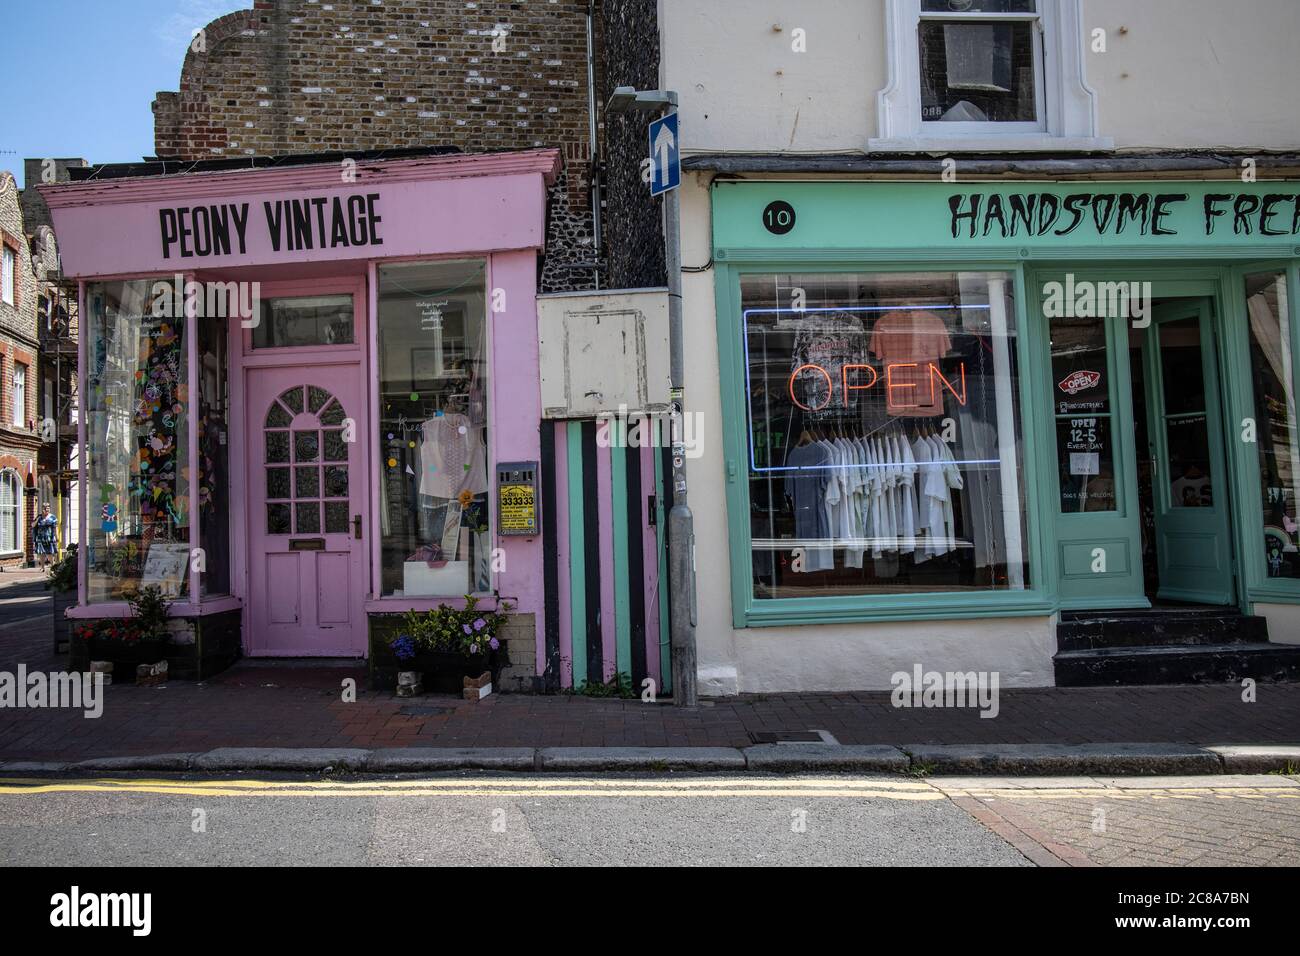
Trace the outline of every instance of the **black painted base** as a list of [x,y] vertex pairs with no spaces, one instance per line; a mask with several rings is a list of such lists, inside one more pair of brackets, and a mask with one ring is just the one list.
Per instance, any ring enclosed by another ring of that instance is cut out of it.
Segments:
[[1151,685],[1237,682],[1247,677],[1261,682],[1300,681],[1300,646],[1269,643],[1265,619],[1216,608],[1111,612],[1078,612],[1063,614],[1057,628],[1058,653],[1053,660],[1057,686]]

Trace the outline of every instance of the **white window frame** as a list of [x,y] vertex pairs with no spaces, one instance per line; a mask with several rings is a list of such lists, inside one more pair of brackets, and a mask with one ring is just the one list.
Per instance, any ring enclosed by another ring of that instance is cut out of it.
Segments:
[[15,362],[12,379],[12,396],[13,404],[11,417],[13,426],[20,428],[26,427],[26,383],[28,367],[20,362]]
[[[877,137],[867,141],[871,151],[982,151],[1113,150],[1113,139],[1097,135],[1096,95],[1084,78],[1084,36],[1080,0],[1037,0],[1038,14],[965,14],[921,13],[921,0],[886,0],[885,51],[889,69],[887,86],[877,94]],[[919,25],[923,19],[1003,22],[1037,20],[1035,45],[1037,121],[1032,123],[999,123],[924,121],[921,116]]]
[[[16,470],[8,468],[0,471],[0,555],[6,556],[23,553],[23,487],[21,478]],[[5,542],[4,537],[10,527],[12,520],[13,542]],[[2,496],[12,488],[12,503],[5,503]]]
[[6,305],[14,306],[16,301],[16,280],[17,256],[13,248],[7,243],[0,241],[0,284],[0,297]]

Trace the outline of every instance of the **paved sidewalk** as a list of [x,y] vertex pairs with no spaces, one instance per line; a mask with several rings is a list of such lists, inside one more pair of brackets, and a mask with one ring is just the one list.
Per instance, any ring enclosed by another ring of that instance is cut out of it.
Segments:
[[[366,690],[363,669],[243,663],[203,684],[177,681],[154,689],[119,683],[106,688],[103,716],[87,720],[79,710],[0,710],[0,761],[29,760],[73,761],[97,757],[204,751],[222,747],[339,748],[747,747],[775,738],[832,738],[840,744],[935,745],[998,745],[1123,743],[1232,744],[1300,744],[1300,685],[1259,685],[1257,703],[1243,703],[1236,685],[1132,688],[1004,689],[997,718],[984,720],[975,710],[894,708],[887,692],[750,696],[712,701],[690,711],[670,705],[569,696],[494,695],[475,704],[435,694],[409,700]],[[17,659],[29,667],[62,669],[51,657],[45,635],[23,633],[31,656],[2,655],[0,670],[12,670]],[[357,680],[357,701],[344,704],[341,689],[346,678]],[[13,634],[0,631],[0,641],[12,648]]]
[[[1003,689],[997,718],[981,718],[975,709],[904,709],[892,707],[889,692],[753,695],[709,701],[690,711],[671,704],[561,696],[494,695],[477,703],[434,694],[408,700],[367,690],[365,668],[244,662],[204,683],[177,681],[155,688],[119,683],[106,688],[103,715],[89,720],[78,710],[0,709],[0,761],[73,761],[116,756],[203,752],[221,748],[650,748],[751,747],[778,739],[831,740],[843,745],[891,745],[921,755],[923,745],[1220,744],[1300,744],[1300,684],[1260,684],[1255,703],[1243,703],[1238,685],[1102,688]],[[64,671],[67,655],[53,656],[49,625],[31,617],[49,604],[25,606],[10,624],[0,619],[0,670]],[[343,702],[343,682],[356,680],[357,701]],[[0,599],[30,591],[11,590],[0,582]]]

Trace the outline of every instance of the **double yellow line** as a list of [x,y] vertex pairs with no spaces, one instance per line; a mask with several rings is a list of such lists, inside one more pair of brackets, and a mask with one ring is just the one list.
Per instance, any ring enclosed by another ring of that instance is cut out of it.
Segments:
[[882,779],[817,778],[719,779],[655,779],[645,780],[540,776],[526,779],[495,779],[491,778],[291,781],[244,779],[216,780],[118,779],[72,780],[10,779],[0,781],[0,797],[68,793],[116,793],[208,797],[444,797],[481,796],[522,798],[536,797],[786,797],[915,800],[944,800],[946,795],[925,783]]
[[199,780],[106,778],[79,780],[16,778],[0,779],[0,797],[72,793],[107,793],[199,797],[611,797],[706,797],[841,798],[930,801],[954,798],[1029,800],[1101,800],[1300,799],[1300,788],[1283,786],[1118,788],[1093,786],[1048,788],[950,787],[940,779],[930,782],[883,778],[815,777],[781,778],[705,778],[695,777],[639,779],[542,775],[528,777],[496,778],[491,777],[312,780],[220,779]]
[[1231,799],[1300,799],[1300,788],[1259,786],[1255,787],[1200,787],[1130,788],[1096,787],[1025,789],[1011,788],[941,788],[946,795],[953,797],[967,797],[979,799],[1051,800],[1055,799],[1168,800]]

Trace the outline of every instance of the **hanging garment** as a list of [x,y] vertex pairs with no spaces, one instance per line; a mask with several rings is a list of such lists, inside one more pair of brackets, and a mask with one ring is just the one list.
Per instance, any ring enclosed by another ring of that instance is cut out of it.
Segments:
[[879,543],[879,550],[886,553],[897,550],[897,531],[896,520],[897,512],[895,491],[898,474],[886,440],[877,437],[874,441],[880,476],[880,509],[881,527]]
[[871,535],[870,526],[869,495],[870,483],[870,473],[865,452],[861,440],[853,437],[848,443],[855,463],[857,478],[856,508],[857,512],[857,525],[862,539],[859,543],[864,549],[870,546],[866,540]]
[[845,565],[862,569],[865,551],[869,547],[870,527],[869,489],[870,481],[866,458],[861,441],[854,439],[847,439],[846,446],[853,464],[854,484],[854,516],[855,538],[852,548],[846,550]]
[[929,533],[928,555],[932,557],[941,556],[948,551],[944,504],[948,496],[948,491],[944,472],[942,442],[931,436],[922,439],[928,449],[930,460],[923,488]]
[[846,503],[843,481],[843,462],[840,449],[833,439],[827,439],[823,441],[830,457],[830,469],[828,475],[827,501],[830,517],[830,531],[833,547],[838,548],[844,535]]
[[835,441],[843,466],[840,479],[845,503],[841,532],[844,567],[861,568],[863,551],[861,544],[862,530],[860,516],[861,486],[861,476],[854,448],[848,440],[842,438]]
[[476,495],[488,491],[486,456],[481,429],[473,426],[467,416],[457,413],[449,413],[426,420],[420,428],[420,447],[421,473],[419,487],[420,494],[443,499],[455,498],[464,490]]
[[[927,490],[931,473],[937,467],[933,462],[934,450],[924,436],[918,436],[911,444],[911,449],[918,468],[915,483],[918,497],[916,527],[918,537],[914,557],[914,563],[922,563],[934,555],[936,509]],[[938,521],[942,518],[941,508],[938,508]]]
[[932,552],[936,557],[956,550],[956,527],[952,492],[963,488],[963,478],[946,443],[937,438],[930,438],[929,442],[932,452],[934,464],[925,484],[925,493],[931,500],[930,519],[933,531],[935,544]]
[[944,412],[943,385],[937,379],[937,363],[953,347],[945,322],[931,311],[897,311],[888,313],[878,320],[872,332],[870,350],[885,366],[881,374],[888,412],[894,416],[927,417],[940,415]]
[[917,465],[906,436],[890,436],[897,451],[900,472],[899,481],[899,551],[903,554],[914,553],[916,546],[916,531],[917,511],[916,484]]
[[[830,512],[825,502],[828,484],[826,467],[831,459],[825,443],[815,442],[791,449],[786,458],[786,466],[792,470],[786,472],[784,492],[792,500],[797,546],[805,549],[802,572],[828,570],[834,567],[833,553],[828,545],[831,534]],[[825,541],[827,546],[810,546],[813,541]]]

